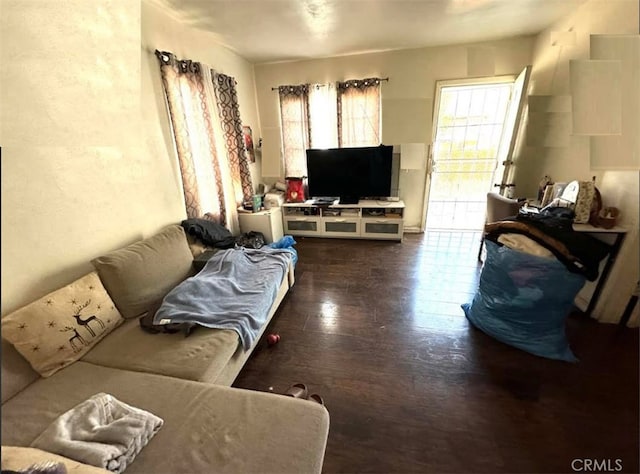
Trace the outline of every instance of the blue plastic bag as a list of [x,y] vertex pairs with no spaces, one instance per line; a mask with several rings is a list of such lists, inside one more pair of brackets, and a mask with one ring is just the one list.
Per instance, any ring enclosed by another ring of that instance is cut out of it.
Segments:
[[285,235],[279,240],[270,244],[268,244],[269,247],[282,249],[283,248],[290,248],[297,243],[291,235]]
[[284,249],[292,253],[292,261],[294,268],[298,259],[297,251],[292,247],[297,243],[291,235],[286,235],[276,242],[268,244],[268,247],[280,249]]
[[577,361],[568,344],[565,333],[565,318],[572,309],[574,298],[587,280],[584,276],[569,272],[563,264],[556,259],[539,257],[498,245],[491,241],[486,240],[486,259],[481,273],[479,287],[471,303],[463,304],[462,307],[468,320],[476,327],[497,340],[538,356],[573,362]]

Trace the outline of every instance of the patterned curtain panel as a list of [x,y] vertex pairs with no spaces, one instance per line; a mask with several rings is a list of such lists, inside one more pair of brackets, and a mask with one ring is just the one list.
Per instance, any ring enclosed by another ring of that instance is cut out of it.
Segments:
[[223,135],[229,162],[230,171],[237,205],[241,205],[244,200],[250,200],[253,194],[253,187],[243,134],[236,88],[236,82],[233,77],[211,71]]
[[368,78],[360,80],[352,80],[337,83],[338,125],[338,142],[340,147],[375,146],[381,144],[380,129],[381,118],[380,95],[380,78]]
[[187,216],[191,218],[208,218],[224,225],[226,221],[224,190],[221,171],[217,154],[212,114],[215,110],[204,77],[202,64],[188,60],[178,60],[172,53],[156,51],[156,55],[159,60],[163,86],[166,97],[177,150],[182,179]]
[[303,177],[307,175],[306,158],[306,149],[310,147],[310,139],[311,135],[309,111],[309,84],[302,85],[287,85],[278,87],[280,103],[282,137],[285,171],[285,177]]

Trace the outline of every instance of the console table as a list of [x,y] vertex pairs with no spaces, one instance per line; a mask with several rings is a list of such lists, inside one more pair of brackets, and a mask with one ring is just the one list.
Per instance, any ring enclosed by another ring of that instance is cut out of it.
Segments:
[[608,235],[613,237],[613,242],[606,242],[610,247],[609,255],[604,259],[604,267],[602,267],[599,277],[595,282],[587,283],[586,287],[593,287],[593,293],[589,296],[584,296],[582,290],[576,298],[576,305],[587,315],[591,315],[597,303],[612,268],[614,264],[625,237],[628,229],[621,226],[616,226],[608,229],[594,226],[589,224],[573,224],[573,231],[588,233],[595,238]]
[[284,230],[286,234],[302,236],[330,238],[349,238],[395,240],[401,241],[403,237],[403,214],[405,206],[403,201],[360,200],[357,204],[338,204],[337,200],[327,204],[316,204],[312,199],[303,203],[287,203],[282,206]]

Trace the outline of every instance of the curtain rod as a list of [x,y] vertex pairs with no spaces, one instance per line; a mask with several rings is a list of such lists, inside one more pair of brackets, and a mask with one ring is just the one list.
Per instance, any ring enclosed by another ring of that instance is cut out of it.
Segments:
[[[387,78],[380,78],[379,81],[389,81],[389,77],[385,77]],[[272,87],[271,89],[272,91],[276,91],[279,90],[279,87]],[[325,84],[319,84],[315,86],[325,87]]]

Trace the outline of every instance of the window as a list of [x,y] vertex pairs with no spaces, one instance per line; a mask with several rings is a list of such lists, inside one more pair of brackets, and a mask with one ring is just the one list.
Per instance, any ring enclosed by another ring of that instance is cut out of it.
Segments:
[[376,78],[354,80],[338,83],[338,141],[340,147],[376,146],[380,144],[380,123],[381,119],[380,106],[380,80]]
[[323,148],[373,146],[380,144],[380,126],[381,118],[380,95],[380,79],[353,80],[331,84],[308,84],[279,86],[279,93],[283,151],[286,177],[299,177],[306,176],[306,148]]

